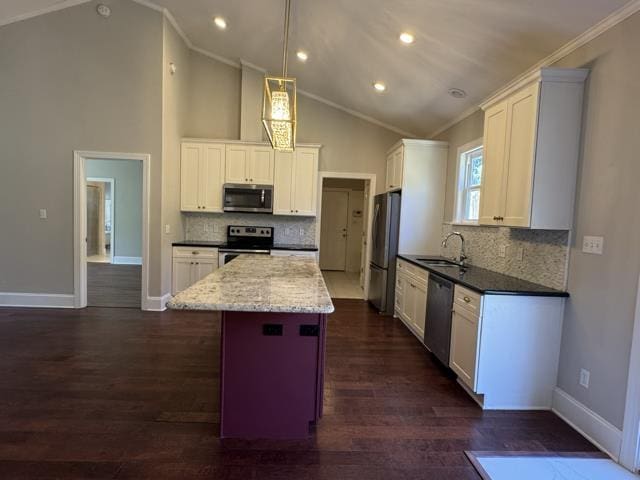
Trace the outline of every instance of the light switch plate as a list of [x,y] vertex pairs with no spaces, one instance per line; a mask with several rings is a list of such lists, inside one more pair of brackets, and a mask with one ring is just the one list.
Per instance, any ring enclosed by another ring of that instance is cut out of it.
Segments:
[[171,226],[170,224],[166,224],[165,227],[165,234],[170,234],[171,232]]
[[45,209],[40,209],[39,211],[39,215],[40,219],[46,219],[47,217],[47,210]]
[[581,386],[588,389],[589,388],[590,378],[590,371],[589,371],[585,369],[581,369],[579,382]]
[[499,248],[498,255],[500,258],[505,258],[506,256],[506,251],[507,247],[505,245],[501,245]]
[[583,236],[583,243],[582,250],[584,253],[602,255],[603,251],[604,237],[600,236]]

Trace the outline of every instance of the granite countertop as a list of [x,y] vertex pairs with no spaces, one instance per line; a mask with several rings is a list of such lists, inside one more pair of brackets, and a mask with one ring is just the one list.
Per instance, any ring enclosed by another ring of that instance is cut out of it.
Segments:
[[449,267],[427,266],[421,259],[427,258],[431,260],[449,260],[442,257],[398,254],[398,257],[424,269],[439,275],[451,281],[483,294],[562,297],[569,297],[568,292],[554,289],[489,270],[473,266],[459,267]]
[[167,305],[170,309],[189,310],[264,312],[304,313],[332,313],[334,308],[316,259],[303,257],[281,257],[275,256],[242,254],[192,286],[176,295]]
[[[171,243],[173,244],[171,245],[177,247],[181,246],[186,247],[219,248],[238,248],[233,245],[226,242],[218,241],[187,240],[185,240]],[[275,243],[275,244],[263,247],[266,249],[277,250],[308,251],[317,251],[318,249],[317,245],[307,244],[289,244]]]

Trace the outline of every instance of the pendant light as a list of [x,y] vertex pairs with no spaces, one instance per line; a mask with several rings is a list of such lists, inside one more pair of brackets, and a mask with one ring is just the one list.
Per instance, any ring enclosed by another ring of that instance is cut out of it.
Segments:
[[288,43],[291,0],[285,0],[285,17],[283,47],[283,65],[281,77],[271,76],[266,76],[264,80],[264,88],[262,120],[270,142],[275,150],[286,151],[293,151],[295,147],[296,135],[296,79],[287,77]]

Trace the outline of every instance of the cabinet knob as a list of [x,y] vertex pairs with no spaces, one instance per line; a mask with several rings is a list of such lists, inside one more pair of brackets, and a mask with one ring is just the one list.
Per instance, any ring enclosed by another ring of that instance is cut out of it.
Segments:
[[193,251],[192,254],[194,255],[198,255],[199,253],[199,251]]
[[467,303],[470,303],[471,301],[470,297],[466,296],[462,299]]
[[300,211],[296,210],[294,211],[297,213]]

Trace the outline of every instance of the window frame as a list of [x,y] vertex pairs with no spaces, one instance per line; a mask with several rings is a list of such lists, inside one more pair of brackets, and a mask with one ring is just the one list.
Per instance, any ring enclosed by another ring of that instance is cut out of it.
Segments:
[[[479,225],[479,219],[475,220],[468,220],[464,218],[464,214],[466,203],[467,192],[474,190],[482,191],[482,179],[479,186],[467,188],[467,179],[469,172],[466,163],[467,155],[470,153],[483,147],[483,138],[480,138],[461,146],[457,149],[456,164],[456,188],[454,202],[454,207],[452,223],[462,225]],[[483,152],[483,169],[484,167],[484,150]]]

